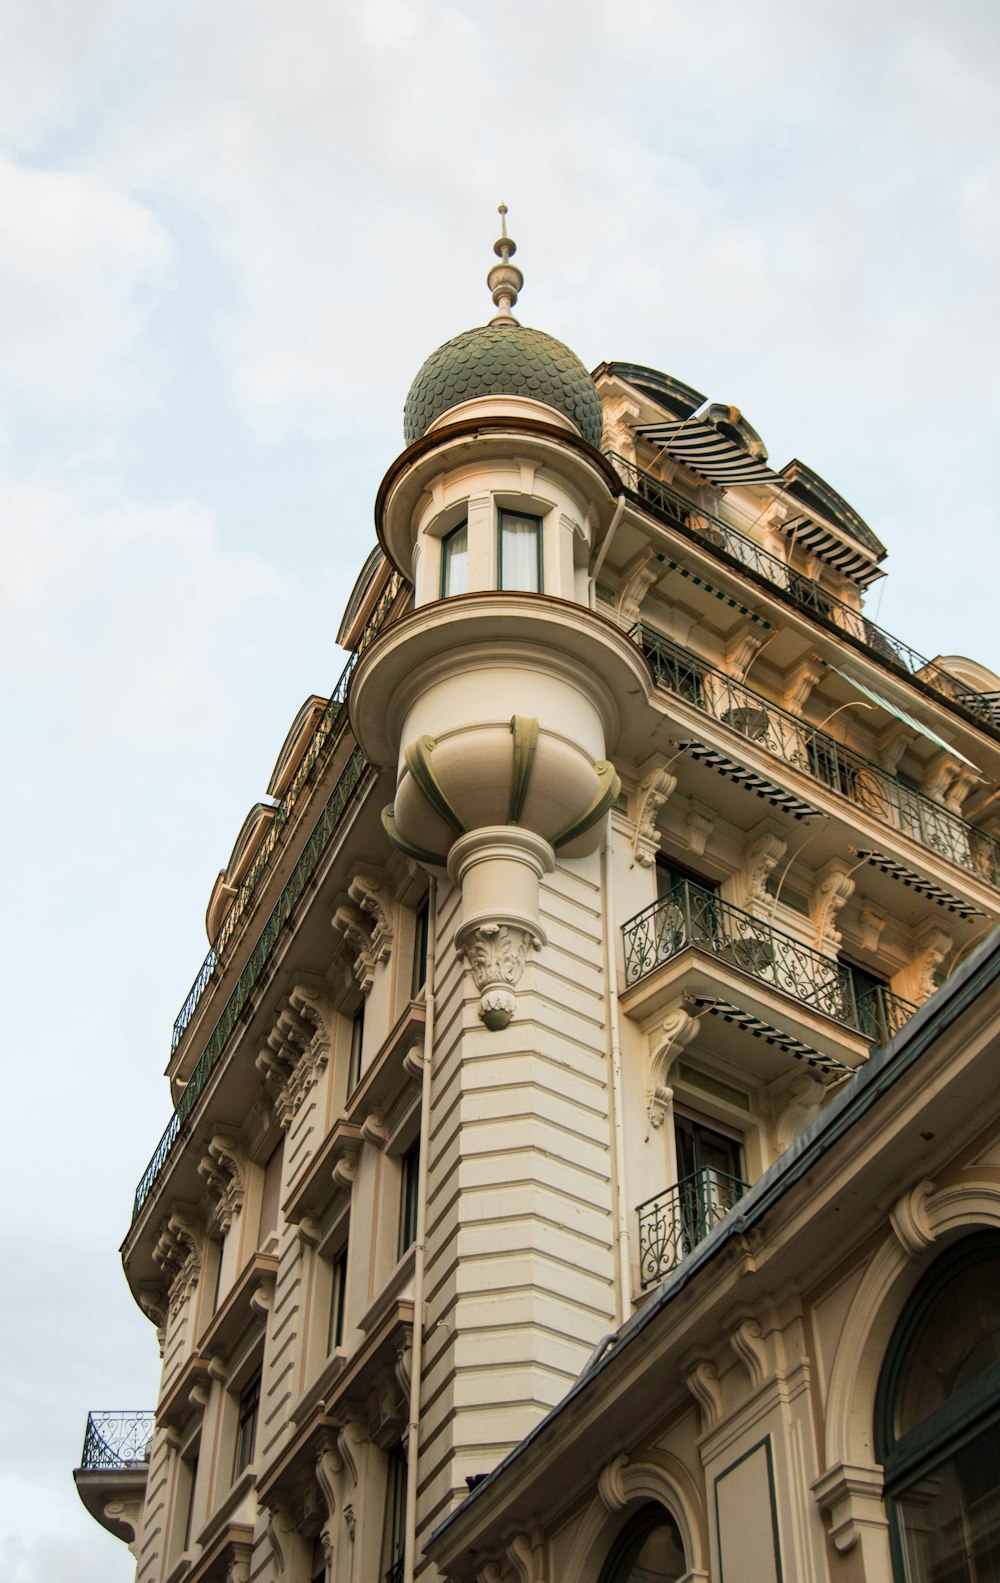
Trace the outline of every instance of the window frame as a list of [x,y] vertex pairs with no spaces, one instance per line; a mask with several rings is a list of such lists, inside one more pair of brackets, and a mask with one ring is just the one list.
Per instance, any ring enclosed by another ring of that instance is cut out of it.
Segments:
[[[672,1525],[676,1532],[685,1558],[685,1566],[690,1567],[683,1531],[675,1516],[665,1504],[654,1500],[643,1505],[622,1528],[613,1541],[600,1572],[598,1583],[622,1583],[621,1573],[622,1565],[633,1549],[637,1555],[647,1537],[659,1527]],[[629,1562],[636,1560],[633,1554]]]
[[[467,516],[440,538],[440,567],[439,594],[441,598],[460,597],[468,591],[469,524]],[[467,560],[466,573],[466,588],[460,593],[452,592],[448,586],[451,543],[463,530],[466,535],[465,551]]]
[[351,1029],[348,1055],[347,1094],[351,1095],[360,1082],[363,1068],[363,1051],[366,1002],[364,997],[351,1015]]
[[417,1234],[417,1221],[421,1141],[419,1135],[400,1157],[400,1203],[397,1258],[401,1259],[415,1243]]
[[327,1358],[331,1357],[342,1348],[345,1328],[349,1242],[345,1240],[330,1259],[331,1277],[331,1287],[327,1334]]
[[[540,594],[544,592],[543,518],[532,513],[505,508],[498,508],[497,517],[497,590],[502,591]],[[506,518],[514,518],[535,523],[536,564],[537,587],[533,589],[505,589],[503,570],[503,547],[504,525]]]
[[429,915],[430,899],[428,891],[415,911],[414,942],[411,981],[411,999],[416,1000],[423,992],[426,984],[429,936]]
[[243,1388],[238,1401],[233,1466],[233,1483],[239,1478],[253,1462],[260,1416],[262,1372],[259,1368],[251,1377]]

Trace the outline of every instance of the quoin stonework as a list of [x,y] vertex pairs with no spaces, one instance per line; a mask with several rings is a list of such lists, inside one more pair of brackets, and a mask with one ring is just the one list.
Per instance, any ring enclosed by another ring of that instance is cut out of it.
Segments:
[[493,317],[432,351],[405,398],[405,443],[374,500],[378,544],[361,570],[338,636],[350,658],[332,693],[307,696],[207,902],[208,951],[172,1029],[169,1122],[138,1183],[122,1252],[129,1285],[163,1354],[160,1396],[150,1412],[93,1411],[75,1481],[88,1510],[134,1551],[138,1583],[746,1583],[974,1583],[1000,1575],[1000,947],[1000,679],[976,659],[920,655],[865,614],[886,553],[873,528],[804,461],[776,465],[742,412],[650,367],[609,360],[589,373],[566,346],[515,317],[523,282],[504,222],[489,280]]

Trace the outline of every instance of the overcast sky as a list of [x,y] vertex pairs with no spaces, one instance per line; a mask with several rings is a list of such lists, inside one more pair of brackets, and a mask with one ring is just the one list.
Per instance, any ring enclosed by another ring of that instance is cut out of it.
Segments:
[[436,0],[3,0],[0,28],[0,638],[4,650],[6,1069],[0,1476],[0,1575],[5,1583],[127,1583],[130,1556],[87,1517],[71,1486],[88,1408],[151,1406],[159,1372],[153,1329],[131,1301],[117,1261],[134,1187],[171,1109],[163,1073],[171,1023],[206,950],[203,916],[211,885],[305,695],[330,690],[344,663],[333,638],[355,574],[371,544],[374,489],[401,444],[401,409],[410,378],[433,346],[490,314],[484,281],[503,198],[526,279],[518,316],[565,339],[589,366],[612,357],[654,365],[745,411],[778,467],[795,454],[830,480],[890,547],[889,577],[870,602],[881,623],[928,655],[966,653],[998,667],[995,366],[1000,245],[997,7],[964,0],[715,0],[440,2]]

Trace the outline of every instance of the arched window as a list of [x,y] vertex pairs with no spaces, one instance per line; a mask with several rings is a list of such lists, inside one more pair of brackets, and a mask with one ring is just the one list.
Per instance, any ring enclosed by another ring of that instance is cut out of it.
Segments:
[[687,1568],[681,1536],[677,1525],[666,1509],[654,1501],[641,1508],[618,1536],[601,1571],[600,1583],[674,1583],[686,1574]]
[[1000,1577],[1000,1236],[985,1232],[967,1238],[937,1260],[909,1302],[895,1330],[882,1371],[876,1402],[876,1449],[883,1468],[896,1583],[978,1583]]

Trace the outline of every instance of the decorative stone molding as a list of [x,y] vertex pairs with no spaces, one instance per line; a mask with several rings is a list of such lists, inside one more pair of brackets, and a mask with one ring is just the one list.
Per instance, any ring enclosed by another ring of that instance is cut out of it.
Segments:
[[776,1154],[783,1153],[806,1126],[816,1118],[825,1102],[827,1090],[823,1082],[812,1072],[798,1072],[789,1083],[783,1081],[780,1088],[773,1094],[773,1137]]
[[717,822],[717,810],[692,798],[685,822],[690,850],[697,855],[703,854]]
[[809,655],[794,666],[787,674],[782,695],[782,704],[790,712],[802,718],[805,706],[814,688],[823,676],[823,667],[817,655]]
[[[136,1541],[142,1517],[144,1497],[138,1497],[127,1500],[115,1499],[106,1502],[103,1508],[103,1516],[119,1529],[128,1531],[132,1537],[126,1539],[127,1547],[132,1556],[136,1557]],[[125,1537],[125,1533],[118,1533],[116,1537]]]
[[946,752],[941,752],[929,763],[922,782],[922,788],[926,795],[960,816],[965,799],[981,778],[973,769]]
[[701,1358],[692,1362],[685,1376],[688,1388],[697,1401],[702,1413],[703,1429],[707,1431],[714,1427],[721,1419],[723,1406],[721,1389],[716,1365],[710,1359]]
[[528,951],[533,946],[540,947],[540,940],[527,929],[496,923],[481,923],[464,933],[457,947],[465,957],[480,995],[479,1017],[490,1031],[499,1031],[509,1024],[516,1008],[515,989],[522,976]]
[[384,1148],[389,1139],[390,1134],[381,1111],[373,1110],[367,1114],[361,1124],[361,1131],[363,1139],[374,1147],[380,1149]]
[[331,1045],[332,1008],[324,997],[305,984],[298,983],[279,1010],[265,1045],[258,1053],[255,1063],[263,1078],[276,1122],[285,1129],[289,1126],[294,1115],[301,1107],[328,1062]]
[[729,675],[737,681],[742,681],[765,642],[764,631],[756,624],[746,619],[727,640],[724,652],[725,667]]
[[168,1281],[169,1314],[175,1315],[186,1298],[197,1286],[201,1271],[202,1231],[194,1215],[186,1208],[176,1207],[163,1222],[152,1252],[153,1261],[159,1265]]
[[631,461],[635,462],[635,438],[633,426],[641,417],[639,406],[627,396],[619,395],[603,403],[603,422],[602,449],[614,451]]
[[368,1439],[366,1428],[360,1419],[353,1417],[345,1422],[337,1432],[336,1449],[344,1468],[350,1476],[352,1487],[356,1487],[359,1479],[358,1456],[360,1448]]
[[204,1180],[209,1198],[215,1203],[215,1221],[222,1234],[228,1232],[233,1220],[241,1211],[244,1199],[245,1155],[237,1141],[223,1134],[217,1134],[211,1139],[197,1168]]
[[265,1508],[268,1514],[266,1532],[278,1574],[284,1574],[289,1552],[289,1542],[296,1533],[296,1525],[295,1516],[288,1502],[276,1496],[273,1502]]
[[937,1239],[938,1233],[931,1223],[929,1217],[930,1200],[936,1191],[936,1183],[928,1178],[924,1178],[901,1195],[890,1212],[890,1223],[900,1243],[908,1254],[916,1256],[926,1251]]
[[544,1542],[540,1532],[526,1532],[522,1531],[511,1538],[506,1547],[507,1556],[514,1569],[518,1583],[543,1583],[544,1563]]
[[616,615],[622,630],[629,631],[636,625],[640,618],[641,605],[649,590],[662,574],[662,565],[655,551],[649,545],[627,565],[623,574],[624,579],[616,603]]
[[356,1520],[353,1505],[349,1503],[344,1507],[344,1519],[350,1540],[354,1542],[356,1534]]
[[393,938],[392,916],[389,904],[380,880],[370,875],[358,874],[351,882],[348,888],[348,897],[358,905],[362,913],[369,915],[372,920],[370,936],[370,949],[373,962],[378,963],[387,961],[391,953]]
[[356,1176],[357,1163],[360,1150],[356,1147],[350,1148],[346,1146],[333,1165],[331,1173],[332,1179],[336,1187],[348,1194],[352,1191]]
[[861,930],[861,936],[860,941],[862,948],[874,952],[878,951],[881,939],[887,920],[886,915],[876,910],[870,903],[866,902],[861,906],[859,918]]
[[153,1285],[141,1285],[137,1292],[137,1300],[141,1309],[155,1326],[157,1342],[161,1359],[164,1351],[165,1331],[168,1309],[163,1289]]
[[363,994],[367,996],[373,984],[376,961],[371,936],[366,926],[366,922],[359,906],[352,901],[346,901],[337,908],[331,920],[333,930],[341,936],[349,953],[353,953],[352,967],[355,979]]
[[633,861],[645,867],[652,867],[660,847],[657,819],[660,810],[676,789],[678,778],[663,765],[650,762],[645,768],[633,798],[635,833],[633,844]]
[[918,1005],[923,1004],[937,988],[936,977],[937,971],[953,947],[954,941],[934,924],[928,924],[915,939],[914,952],[909,965],[892,980],[892,987],[906,998]]
[[658,1030],[649,1035],[649,1058],[646,1100],[650,1124],[658,1129],[670,1114],[673,1096],[668,1080],[672,1066],[683,1050],[698,1034],[701,1024],[700,1018],[692,1014],[681,1004],[667,1013]]
[[849,865],[843,859],[833,858],[818,871],[810,898],[810,915],[814,931],[814,943],[816,950],[829,955],[836,955],[841,943],[841,935],[835,924],[835,919],[853,893],[855,886]]
[[867,1528],[882,1534],[887,1533],[888,1525],[883,1498],[884,1476],[882,1468],[875,1464],[854,1464],[839,1462],[828,1468],[811,1486],[820,1509],[827,1518],[830,1535],[836,1550],[845,1553],[855,1547]]
[[758,1388],[767,1376],[768,1370],[767,1354],[761,1326],[758,1320],[750,1315],[741,1319],[730,1332],[730,1342],[737,1356],[747,1369],[752,1389]]
[[620,1510],[627,1504],[628,1498],[623,1479],[623,1471],[628,1461],[627,1453],[622,1452],[604,1465],[598,1474],[597,1483],[598,1492],[607,1511],[612,1514]]
[[477,1583],[503,1583],[503,1569],[497,1560],[490,1560],[483,1563],[477,1570],[476,1575]]
[[752,912],[770,905],[770,898],[767,891],[767,880],[787,850],[787,843],[770,827],[764,827],[745,849],[739,871],[740,884],[746,910]]

